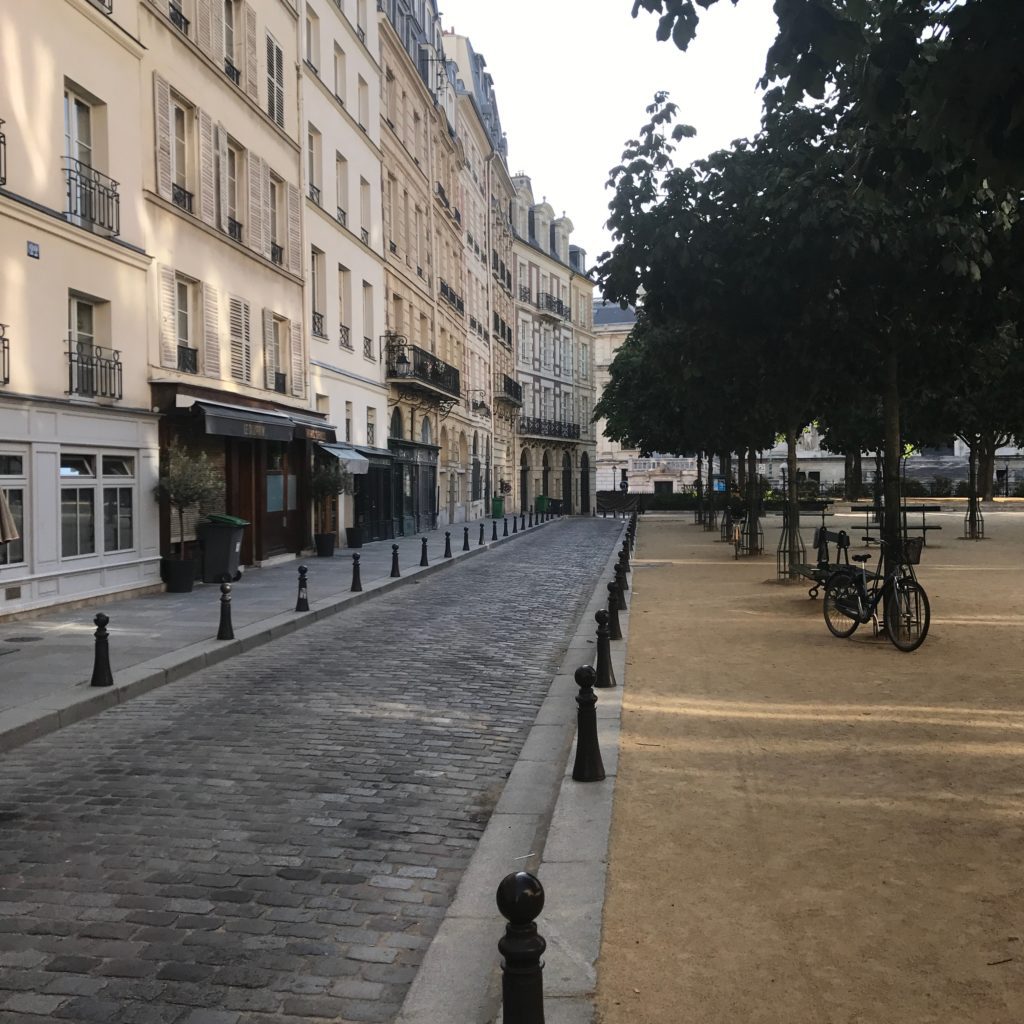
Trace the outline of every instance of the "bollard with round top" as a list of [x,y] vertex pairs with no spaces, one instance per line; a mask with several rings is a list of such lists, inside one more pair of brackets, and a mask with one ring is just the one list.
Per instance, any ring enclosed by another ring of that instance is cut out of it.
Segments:
[[621,551],[621,558],[627,573],[631,571],[630,556],[630,544],[628,538],[623,543]]
[[428,539],[423,536],[421,544],[421,554],[420,567],[429,566],[427,550]]
[[599,609],[594,616],[598,624],[597,631],[597,650],[596,681],[594,685],[599,688],[611,688],[617,685],[611,661],[610,650],[610,632],[608,622],[608,612],[603,609]]
[[479,526],[479,535],[478,546],[483,546],[485,543],[485,526],[482,520]]
[[626,601],[625,592],[628,588],[625,577],[625,573],[621,563],[617,563],[615,570],[615,581],[619,591],[618,597],[620,610],[625,611],[628,606]]
[[576,700],[578,706],[576,752],[572,775],[573,780],[579,782],[593,782],[605,780],[605,772],[599,746],[596,712],[597,697],[593,689],[598,684],[597,673],[591,665],[578,667],[574,674],[575,681],[579,688]]
[[492,532],[491,541],[498,541],[497,524],[496,520],[492,520]]
[[609,624],[610,640],[615,641],[623,639],[619,617],[617,586],[615,582],[610,582],[607,584],[608,596],[607,605]]
[[392,544],[392,562],[390,578],[400,578],[399,561],[399,544]]
[[297,600],[295,608],[295,612],[304,612],[309,611],[308,594],[308,585],[307,581],[308,569],[305,565],[298,566],[298,591]]
[[621,576],[622,584],[622,588],[624,592],[629,590],[626,565],[626,559],[624,553],[620,553],[615,569],[616,574]]
[[103,613],[98,613],[93,621],[97,628],[94,634],[95,638],[94,663],[90,685],[94,687],[112,686],[113,680],[109,657],[109,636],[106,628],[110,620],[108,616]]
[[518,516],[513,514],[512,521],[512,532],[514,535],[518,533]]
[[464,538],[462,550],[465,552],[470,550],[469,531],[469,527],[465,525],[464,530]]
[[443,557],[446,558],[453,558],[451,547],[451,536],[450,532],[446,531],[445,536],[445,547]]
[[521,531],[526,531],[526,517],[525,513],[521,513],[520,518],[520,527]]
[[508,518],[504,516],[503,523],[503,537],[509,537],[508,522]]
[[352,574],[351,592],[362,592],[360,564],[360,553],[353,553],[352,557],[353,561]]
[[544,891],[538,879],[528,872],[520,871],[506,876],[498,886],[496,900],[499,911],[508,923],[498,947],[502,957],[502,1018],[505,1024],[544,1024],[542,958],[547,942],[539,935],[535,921],[544,907]]
[[218,632],[216,638],[218,640],[234,640],[234,636],[232,620],[231,595],[232,589],[228,576],[224,574],[220,587],[220,615]]
[[533,519],[533,511],[530,507],[528,518],[528,528],[532,528],[534,524]]

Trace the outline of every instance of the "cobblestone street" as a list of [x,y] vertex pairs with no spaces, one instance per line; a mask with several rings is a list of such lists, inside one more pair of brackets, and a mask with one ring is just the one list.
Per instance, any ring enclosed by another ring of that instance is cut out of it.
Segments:
[[619,521],[569,520],[377,598],[3,756],[0,835],[0,1024],[48,1019],[133,1024],[282,1024],[301,1020],[390,1021],[396,1014],[514,763],[570,632],[621,532]]

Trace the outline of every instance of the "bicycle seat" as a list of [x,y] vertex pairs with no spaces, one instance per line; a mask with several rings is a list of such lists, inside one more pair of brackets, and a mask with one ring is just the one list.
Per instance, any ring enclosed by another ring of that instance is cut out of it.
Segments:
[[864,563],[871,559],[872,556],[869,554],[862,554],[858,555],[853,555],[852,560],[859,563]]

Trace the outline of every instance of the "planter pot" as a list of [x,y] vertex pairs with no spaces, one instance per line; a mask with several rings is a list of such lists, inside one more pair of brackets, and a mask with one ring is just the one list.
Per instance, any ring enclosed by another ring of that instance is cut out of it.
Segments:
[[195,567],[193,560],[167,559],[162,561],[163,576],[169,593],[188,593],[193,590]]
[[336,537],[335,533],[329,533],[325,534],[314,534],[314,541],[316,553],[318,557],[325,558],[333,557],[335,549]]
[[363,528],[360,526],[346,528],[346,543],[349,548],[361,548],[363,545]]

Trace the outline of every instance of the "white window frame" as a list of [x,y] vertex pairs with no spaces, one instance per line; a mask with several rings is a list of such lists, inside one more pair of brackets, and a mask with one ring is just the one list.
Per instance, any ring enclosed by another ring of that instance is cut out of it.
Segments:
[[[28,507],[29,492],[28,477],[29,453],[26,449],[0,448],[0,459],[21,459],[20,472],[5,472],[5,466],[0,462],[0,489],[6,493],[20,536],[19,540],[0,545],[0,573],[10,567],[26,565],[25,555],[28,545],[26,530],[31,521],[30,511]],[[16,501],[12,501],[11,496],[14,491],[20,496]],[[18,552],[18,557],[11,557],[14,552]],[[20,507],[20,513],[14,511]]]

